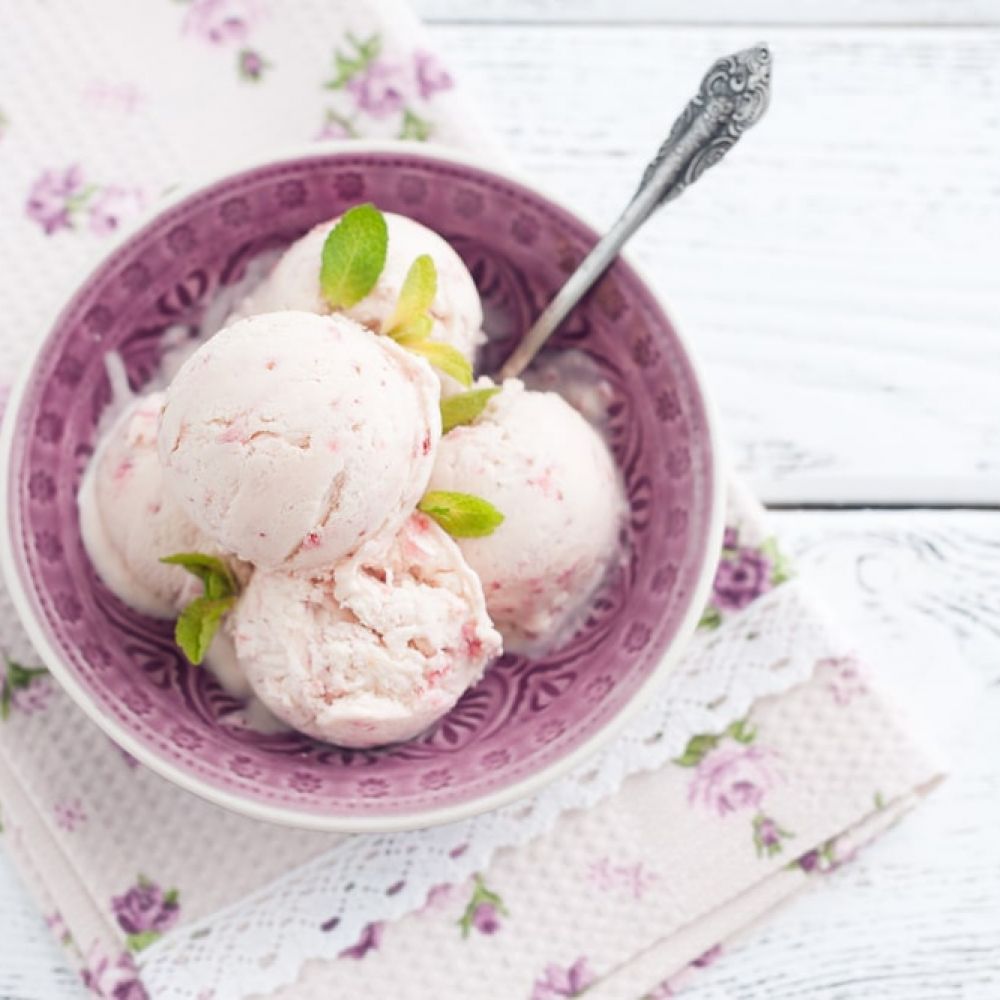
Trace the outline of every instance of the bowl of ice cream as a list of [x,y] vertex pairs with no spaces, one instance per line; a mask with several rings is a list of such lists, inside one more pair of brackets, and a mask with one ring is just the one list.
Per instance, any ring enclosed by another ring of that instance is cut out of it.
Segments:
[[[578,216],[517,178],[442,148],[356,143],[270,159],[175,195],[96,264],[60,311],[10,400],[3,428],[4,571],[13,598],[39,654],[73,700],[122,747],[165,777],[219,804],[265,820],[318,829],[353,831],[413,828],[459,819],[529,794],[583,761],[616,733],[676,660],[703,609],[721,537],[721,485],[710,408],[691,356],[651,288],[627,260],[619,260],[564,324],[526,384],[504,383],[461,419],[441,401],[469,395],[429,340],[472,358],[477,374],[493,372],[597,236]],[[361,301],[333,309],[318,276],[333,221],[364,202],[389,218],[390,246],[379,281]],[[408,261],[423,255],[436,262],[437,287],[419,336],[398,316]],[[201,666],[179,645],[177,617],[194,607],[187,638],[209,649]],[[454,499],[472,496],[503,513],[483,529]],[[162,556],[196,552],[198,565],[163,565]]]

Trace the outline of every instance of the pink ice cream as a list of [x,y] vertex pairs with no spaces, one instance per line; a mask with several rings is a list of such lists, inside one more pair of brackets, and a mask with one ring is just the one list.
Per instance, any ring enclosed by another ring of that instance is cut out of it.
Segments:
[[470,493],[488,500],[504,514],[505,520],[490,536],[457,540],[464,556],[483,582],[488,610],[510,651],[538,652],[557,644],[577,625],[588,600],[619,551],[619,537],[626,505],[614,461],[599,435],[576,410],[555,393],[526,391],[518,380],[508,380],[474,423],[453,429],[442,438],[428,489]]
[[440,433],[439,383],[427,363],[386,338],[377,338],[348,318],[282,311],[241,320],[210,339],[186,361],[168,389],[159,434],[159,450],[165,484],[187,516],[216,546],[262,568],[307,570],[328,566],[377,534],[397,531],[425,491]]
[[316,738],[350,747],[371,747],[413,738],[448,711],[468,687],[479,679],[487,663],[501,651],[501,641],[487,614],[481,584],[452,539],[427,517],[416,512],[395,536],[383,535],[365,543],[354,555],[320,574],[257,572],[234,612],[233,629],[237,654],[257,695],[282,721]]
[[163,392],[136,398],[102,439],[81,483],[79,498],[82,537],[88,554],[101,579],[121,600],[145,613],[160,617],[174,617],[180,608],[201,593],[201,584],[183,568],[161,564],[160,557],[180,552],[213,550],[210,542],[165,491],[157,450],[157,427],[164,400]]
[[[435,232],[409,218],[386,212],[384,216],[388,231],[388,246],[385,267],[371,293],[344,313],[377,333],[391,317],[408,270],[418,255],[427,254],[433,259],[437,273],[437,293],[429,312],[434,322],[430,338],[455,346],[472,364],[478,345],[485,339],[481,333],[482,309],[477,290],[465,265],[450,245]],[[318,225],[288,248],[271,273],[236,309],[230,320],[278,310],[294,309],[322,314],[331,312],[320,291],[320,269],[323,244],[339,218]]]

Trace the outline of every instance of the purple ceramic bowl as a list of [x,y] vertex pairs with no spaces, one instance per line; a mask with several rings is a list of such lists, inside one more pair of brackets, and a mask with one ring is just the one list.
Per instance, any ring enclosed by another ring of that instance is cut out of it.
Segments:
[[141,390],[157,369],[164,330],[197,318],[218,290],[239,280],[254,255],[286,245],[314,225],[363,200],[412,217],[440,232],[465,259],[483,296],[489,334],[485,370],[497,364],[597,238],[573,213],[521,182],[444,149],[358,143],[312,150],[250,167],[175,197],[99,262],[58,316],[9,404],[3,431],[4,569],[15,602],[41,657],[77,704],[120,745],[160,774],[218,804],[267,820],[326,830],[365,831],[421,827],[474,814],[524,796],[579,762],[611,736],[643,701],[689,637],[707,596],[721,534],[721,485],[709,407],[689,353],[648,285],[627,262],[619,260],[562,327],[554,346],[587,352],[613,388],[610,418],[611,444],[627,485],[630,511],[628,562],[603,591],[583,629],[563,648],[539,660],[505,655],[438,725],[410,743],[372,752],[341,749],[292,733],[263,735],[226,723],[236,704],[205,671],[190,666],[172,643],[170,624],[142,617],[112,596],[95,575],[81,542],[75,497],[110,390],[102,355],[120,352],[133,390]]

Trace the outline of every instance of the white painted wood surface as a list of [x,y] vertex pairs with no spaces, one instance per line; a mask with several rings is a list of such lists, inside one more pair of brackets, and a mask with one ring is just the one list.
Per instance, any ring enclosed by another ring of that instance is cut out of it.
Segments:
[[767,117],[722,164],[650,223],[635,239],[635,250],[705,362],[737,464],[767,500],[999,502],[1000,487],[1000,28],[700,28],[623,24],[439,24],[434,31],[451,62],[527,172],[605,226],[613,219],[674,116],[714,57],[765,36],[775,52],[775,99]]
[[[690,991],[691,1000],[875,1000],[995,1000],[1000,994],[1000,774],[1000,605],[1000,512],[878,513],[785,513],[774,515],[803,571],[824,591],[843,623],[863,639],[884,681],[903,697],[909,712],[944,750],[952,776],[912,815],[851,864],[771,918],[723,961],[699,974]],[[83,997],[38,914],[0,855],[0,997],[22,1000],[76,1000]]]
[[941,24],[979,25],[1000,23],[1000,8],[993,0],[823,0],[653,0],[414,0],[414,5],[428,22],[508,23],[519,21],[532,23],[601,22],[617,25],[626,22],[690,24],[722,24],[787,25],[791,24],[881,26]]

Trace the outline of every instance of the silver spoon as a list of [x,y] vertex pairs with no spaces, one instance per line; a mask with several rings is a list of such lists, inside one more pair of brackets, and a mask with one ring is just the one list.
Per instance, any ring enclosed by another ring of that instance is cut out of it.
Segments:
[[772,58],[766,45],[761,44],[716,61],[705,76],[695,97],[688,103],[644,173],[637,191],[611,229],[603,236],[554,297],[501,368],[500,379],[517,376],[522,373],[563,320],[617,256],[619,250],[660,205],[677,197],[733,147],[745,131],[759,121],[769,105]]

